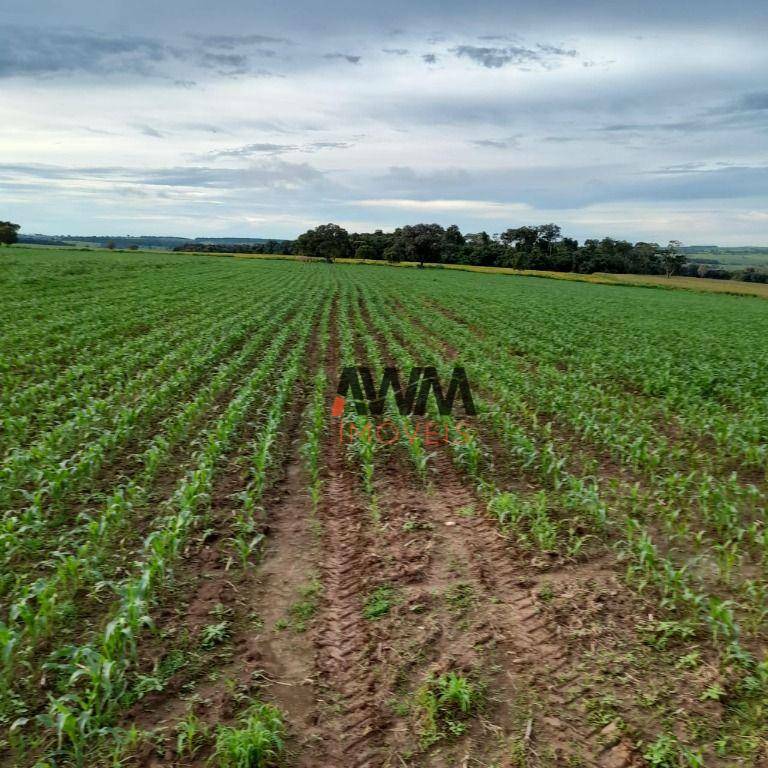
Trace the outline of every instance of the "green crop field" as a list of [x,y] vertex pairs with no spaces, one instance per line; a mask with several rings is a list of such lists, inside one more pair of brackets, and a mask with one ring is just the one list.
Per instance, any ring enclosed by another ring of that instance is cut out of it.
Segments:
[[747,247],[735,248],[720,247],[713,250],[703,249],[689,252],[690,258],[699,258],[715,260],[721,267],[736,269],[752,267],[761,271],[768,268],[768,248],[751,248]]
[[[447,270],[162,254],[4,247],[0,249],[0,457],[0,766],[335,766],[688,768],[768,765],[768,304],[761,298]],[[476,414],[458,396],[452,414],[440,413],[433,395],[421,417],[403,413],[390,395],[378,417],[335,399],[341,371],[367,365],[377,386],[384,368],[396,367],[405,386],[411,367],[434,367],[444,387],[457,365],[465,370]]]

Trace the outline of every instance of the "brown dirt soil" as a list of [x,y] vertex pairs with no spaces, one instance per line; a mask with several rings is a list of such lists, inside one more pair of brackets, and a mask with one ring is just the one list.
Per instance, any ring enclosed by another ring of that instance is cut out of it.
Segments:
[[[478,655],[478,668],[499,670],[487,684],[497,701],[498,712],[488,714],[498,727],[503,743],[526,735],[509,730],[515,723],[508,706],[521,696],[532,695],[535,700],[530,708],[527,749],[535,753],[539,749],[560,764],[580,759],[583,765],[607,767],[631,766],[634,761],[631,745],[617,734],[614,740],[601,739],[600,729],[590,727],[578,705],[578,697],[569,694],[569,687],[579,683],[581,676],[573,649],[563,636],[558,625],[548,620],[536,598],[536,578],[532,577],[530,565],[513,550],[484,513],[476,496],[464,483],[444,453],[435,458],[436,476],[433,495],[427,509],[448,553],[448,558],[465,564],[467,571],[465,578],[472,586],[474,636],[470,645]],[[580,566],[580,578],[602,579],[606,575],[598,566]]]

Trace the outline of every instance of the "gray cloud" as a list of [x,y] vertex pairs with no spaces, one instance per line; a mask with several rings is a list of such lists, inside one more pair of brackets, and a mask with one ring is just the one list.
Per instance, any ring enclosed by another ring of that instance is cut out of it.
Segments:
[[113,136],[118,135],[113,131],[112,131],[91,127],[93,126],[78,126],[79,129],[91,134],[103,136]]
[[421,172],[409,166],[391,166],[385,174],[374,178],[376,188],[380,188],[393,195],[405,197],[416,197],[425,196],[429,198],[439,196],[438,190],[446,190],[457,191],[472,180],[472,174],[466,170],[458,168],[450,168],[442,170],[426,172]]
[[216,150],[208,153],[208,157],[215,158],[231,157],[240,158],[248,158],[261,155],[278,155],[293,152],[312,152],[330,149],[342,149],[350,147],[350,143],[339,141],[319,141],[305,144],[253,143],[238,147],[221,150]]
[[276,37],[257,34],[251,34],[247,35],[195,35],[195,39],[199,40],[202,44],[208,47],[230,49],[248,46],[270,44],[291,44],[290,40],[284,37]]
[[328,149],[343,149],[352,146],[350,143],[341,141],[318,141],[308,145],[312,148],[317,150]]
[[[129,9],[118,0],[40,0],[8,6],[0,59],[0,88],[13,106],[12,118],[0,125],[0,141],[11,163],[0,168],[0,207],[26,227],[46,231],[131,230],[131,216],[147,230],[185,232],[198,227],[244,234],[294,235],[318,217],[364,228],[401,224],[405,215],[431,217],[428,201],[446,202],[441,214],[469,227],[485,226],[497,205],[545,221],[543,210],[567,227],[569,211],[586,223],[579,235],[647,233],[658,225],[671,237],[721,233],[732,242],[753,231],[768,239],[766,156],[768,93],[763,78],[768,58],[757,35],[767,17],[763,1],[743,0],[729,6],[715,0],[675,3],[664,0],[571,3],[549,0],[523,6],[500,0],[471,5],[465,0],[394,0],[385,7],[302,0],[282,5],[225,0],[223,4],[195,3],[193,11],[179,0],[133,0]],[[355,205],[354,200],[406,201],[388,209]],[[480,221],[459,212],[461,200],[475,201],[470,209],[483,212]],[[752,227],[711,212],[729,208]],[[112,166],[112,157],[130,157],[132,168]],[[678,216],[682,210],[698,214],[695,224]],[[7,79],[35,78],[34,87]],[[396,37],[388,32],[396,23],[403,31]],[[525,153],[513,150],[524,136]]]
[[385,6],[360,3],[353,5],[345,0],[297,0],[291,3],[255,3],[244,0],[226,0],[224,4],[196,3],[192,6],[179,0],[167,0],[160,9],[155,0],[133,0],[128,14],[119,0],[74,0],[67,4],[56,0],[40,0],[33,4],[10,6],[4,16],[37,24],[42,17],[52,26],[100,21],[107,27],[119,20],[126,28],[141,29],[150,26],[168,35],[179,29],[210,36],[240,36],[232,33],[254,31],[265,36],[350,37],[364,33],[384,37],[391,32],[394,18],[401,34],[424,36],[459,29],[466,35],[499,35],[498,30],[559,29],[601,33],[605,31],[638,36],[660,31],[724,29],[742,33],[765,23],[765,4],[760,0],[746,0],[725,4],[720,0],[683,0],[673,3],[668,0],[649,0],[641,4],[633,0],[585,0],[579,3],[549,0],[526,4],[512,3],[507,0],[487,0],[481,4],[470,4],[465,0],[392,0]]
[[214,134],[226,133],[230,132],[219,126],[214,124],[202,122],[184,122],[186,123],[181,123],[179,127],[184,130],[198,132]]
[[685,132],[689,131],[702,130],[708,127],[700,121],[692,119],[692,120],[662,122],[634,123],[615,123],[604,125],[595,130],[606,133],[617,133],[651,131],[662,131]]
[[297,150],[300,148],[296,145],[269,143],[254,143],[239,147],[222,150],[217,150],[208,154],[212,157],[251,157],[255,155],[266,154],[275,155]]
[[630,134],[641,135],[645,133],[697,134],[738,129],[756,128],[763,131],[768,130],[764,112],[768,109],[768,105],[761,107],[760,94],[754,94],[754,98],[745,98],[724,106],[694,112],[688,119],[650,122],[611,123],[595,128],[596,131],[608,134]]
[[546,67],[554,64],[557,60],[565,57],[570,58],[577,56],[577,51],[547,44],[537,44],[534,49],[518,45],[503,47],[487,47],[468,45],[460,45],[450,50],[458,57],[466,57],[487,68],[499,68],[509,65],[521,66],[534,64]]
[[475,146],[487,148],[502,149],[507,148],[516,144],[516,139],[481,139],[479,140],[472,140],[468,142]]
[[596,205],[641,202],[672,202],[725,199],[738,200],[762,194],[768,183],[768,165],[751,167],[745,166],[681,169],[676,173],[669,173],[664,167],[649,173],[632,173],[612,165],[601,168],[598,176],[594,168],[578,167],[563,168],[543,166],[521,169],[503,168],[472,171],[461,168],[448,168],[438,171],[422,172],[410,166],[391,167],[387,173],[371,178],[371,187],[377,190],[377,197],[420,200],[443,199],[492,200],[502,203],[523,203],[541,210],[578,209]]
[[520,109],[518,104],[506,98],[489,97],[485,94],[477,94],[465,95],[460,99],[442,94],[434,95],[427,93],[416,99],[410,100],[404,98],[378,103],[371,107],[370,112],[375,119],[399,126],[450,125],[456,126],[473,125],[497,125],[504,128],[517,124],[520,118]]
[[251,165],[243,169],[202,167],[198,166],[151,170],[139,174],[139,181],[150,185],[199,187],[288,189],[306,186],[322,180],[323,174],[306,163],[290,163],[279,160],[273,160]]
[[179,57],[179,51],[159,41],[143,37],[119,36],[108,36],[80,30],[41,30],[13,27],[4,29],[3,45],[0,49],[0,77],[19,76],[42,76],[81,71],[94,74],[117,73],[149,74],[155,71],[157,64]]
[[213,70],[219,74],[226,75],[239,75],[246,74],[249,70],[249,61],[247,56],[242,54],[223,54],[219,53],[205,52],[200,56],[199,63],[205,68]]
[[337,52],[333,53],[328,53],[324,54],[323,58],[329,60],[344,60],[351,64],[359,64],[362,57],[358,55],[353,55],[342,53]]
[[768,92],[764,92],[762,93],[752,93],[744,95],[739,101],[738,106],[747,111],[760,110],[768,110]]
[[[225,36],[213,36],[201,39],[201,44],[191,47],[147,37],[105,34],[79,29],[44,30],[25,27],[12,27],[6,30],[4,44],[0,52],[0,77],[74,75],[78,73],[94,75],[111,75],[171,78],[177,86],[189,88],[196,86],[196,82],[186,77],[175,77],[182,72],[186,75],[192,67],[221,76],[227,77],[247,74],[266,76],[272,73],[251,66],[248,54],[228,51],[240,45],[267,41],[282,42],[282,38],[268,38],[256,35],[239,37]],[[272,49],[257,48],[250,55],[274,59],[278,52]]]
[[733,162],[723,161],[708,162],[704,161],[690,161],[690,162],[674,164],[660,167],[654,170],[645,172],[651,175],[675,175],[698,174],[706,174],[717,173],[726,170],[740,172],[764,171],[768,170],[768,165],[764,163],[750,164],[738,164]]
[[136,127],[142,135],[148,136],[154,138],[165,138],[166,134],[153,127],[149,125],[137,125]]
[[744,94],[738,99],[728,104],[711,109],[709,113],[713,115],[725,115],[760,112],[768,110],[768,92],[754,92]]

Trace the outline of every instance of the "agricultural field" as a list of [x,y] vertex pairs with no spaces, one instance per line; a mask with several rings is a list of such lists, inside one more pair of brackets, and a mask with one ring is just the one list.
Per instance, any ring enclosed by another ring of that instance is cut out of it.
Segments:
[[[459,271],[170,254],[86,252],[0,248],[0,457],[0,766],[182,766],[336,768],[759,767],[768,765],[768,305],[766,299]],[[434,367],[445,386],[457,365],[465,369],[476,413],[459,397],[448,415],[430,395],[423,417],[402,413],[390,395],[380,416],[357,412],[352,397],[336,398],[342,370],[365,365],[377,385],[385,368],[397,367],[403,386],[412,367]]]
[[715,260],[725,268],[737,269],[751,267],[761,271],[768,269],[768,249],[764,248],[737,247],[733,248],[720,247],[712,250],[698,249],[689,252],[690,258],[702,258]]

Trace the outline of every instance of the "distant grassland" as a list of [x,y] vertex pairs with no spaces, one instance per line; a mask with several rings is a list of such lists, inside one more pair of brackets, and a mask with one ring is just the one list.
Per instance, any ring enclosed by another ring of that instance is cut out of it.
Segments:
[[[711,292],[734,295],[755,296],[768,299],[768,284],[750,283],[740,281],[685,277],[667,277],[651,275],[595,273],[585,274],[530,270],[519,270],[501,267],[485,267],[457,264],[426,264],[426,269],[446,269],[491,274],[522,275],[534,277],[599,284],[689,290],[707,293]],[[302,257],[290,255],[176,252],[151,249],[142,253],[171,254],[180,259],[199,258],[224,258],[301,261]],[[35,251],[41,255],[54,252],[77,253],[77,249],[66,247],[23,245],[0,248],[0,262],[15,253]],[[355,264],[366,264],[385,267],[417,268],[418,262],[401,262],[394,264],[382,261],[345,258],[338,259],[336,263]],[[124,254],[130,256],[137,256],[141,251],[97,249],[89,247],[84,249],[90,253],[99,252],[106,254]],[[705,253],[697,254],[695,258],[709,258]],[[712,258],[724,258],[721,254],[713,254]],[[754,258],[766,258],[755,253]]]
[[677,276],[670,278],[653,275],[628,275],[597,273],[593,275],[583,276],[590,282],[597,282],[605,284],[612,284],[631,285],[648,287],[649,286],[672,289],[680,289],[736,295],[758,296],[764,298],[768,298],[768,284],[752,283],[730,280],[720,280]]

